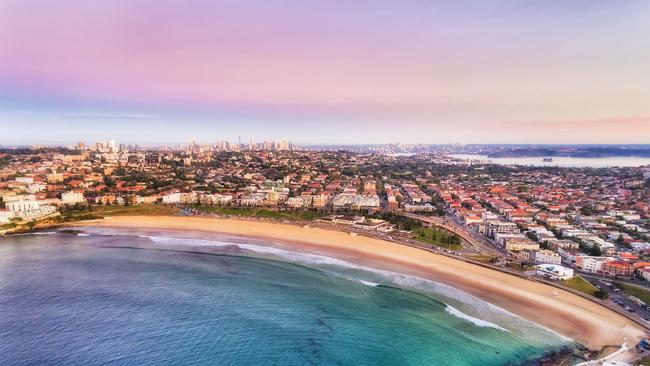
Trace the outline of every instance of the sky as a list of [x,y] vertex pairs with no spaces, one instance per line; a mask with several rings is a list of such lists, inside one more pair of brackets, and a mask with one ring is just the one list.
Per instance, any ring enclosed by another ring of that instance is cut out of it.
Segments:
[[285,138],[303,144],[434,143],[650,143],[650,0],[449,1],[319,0],[65,0],[0,0],[0,144],[54,144],[113,139],[119,142],[149,144],[186,142],[193,138],[203,141]]

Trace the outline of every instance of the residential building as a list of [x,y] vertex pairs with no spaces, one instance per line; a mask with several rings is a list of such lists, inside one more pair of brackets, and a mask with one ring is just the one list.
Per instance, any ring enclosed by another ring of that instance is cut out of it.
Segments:
[[567,280],[573,277],[574,275],[573,269],[553,264],[541,264],[536,266],[536,274],[541,277],[545,277],[554,280]]

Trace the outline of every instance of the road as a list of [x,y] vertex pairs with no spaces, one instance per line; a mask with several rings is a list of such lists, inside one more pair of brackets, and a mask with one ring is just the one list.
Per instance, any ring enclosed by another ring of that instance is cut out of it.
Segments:
[[[587,280],[594,285],[608,292],[609,294],[609,301],[623,308],[628,308],[632,310],[627,311],[635,313],[647,322],[650,317],[650,311],[647,307],[641,306],[632,301],[623,293],[616,290],[611,286],[613,279],[590,273],[579,272],[579,275]],[[633,281],[616,279],[617,282],[634,283]]]
[[404,216],[441,227],[457,235],[466,242],[470,244],[475,250],[481,253],[491,255],[504,257],[503,253],[491,245],[486,239],[481,237],[480,234],[470,232],[459,224],[446,217],[428,216],[421,215],[410,213],[403,213]]

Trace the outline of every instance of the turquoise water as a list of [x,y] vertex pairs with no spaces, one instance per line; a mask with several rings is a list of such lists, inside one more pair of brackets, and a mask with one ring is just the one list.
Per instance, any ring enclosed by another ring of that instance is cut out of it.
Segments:
[[[486,304],[472,315],[490,315],[490,320],[468,317],[463,308],[463,297],[452,298],[449,287],[427,295],[424,288],[410,290],[395,287],[384,272],[368,273],[362,268],[343,268],[339,262],[309,257],[313,266],[300,265],[272,259],[276,252],[256,253],[266,258],[248,257],[261,242],[246,248],[247,240],[212,242],[181,238],[57,234],[50,235],[27,235],[0,239],[0,365],[69,364],[100,365],[506,365],[528,363],[546,352],[567,345],[566,340]],[[198,247],[221,248],[221,253],[203,254],[178,251],[186,243],[193,251]],[[453,309],[445,303],[456,302]]]

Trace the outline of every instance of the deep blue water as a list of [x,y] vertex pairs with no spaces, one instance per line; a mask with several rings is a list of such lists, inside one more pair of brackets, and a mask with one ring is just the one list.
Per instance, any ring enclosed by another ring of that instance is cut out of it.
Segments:
[[449,313],[442,298],[390,286],[376,286],[300,265],[274,260],[228,255],[213,255],[164,250],[116,248],[111,245],[136,246],[151,241],[147,238],[95,236],[84,237],[59,233],[52,235],[27,235],[0,239],[0,365],[499,365],[524,363],[562,345],[563,341],[547,335],[529,339],[515,331],[481,326]]

